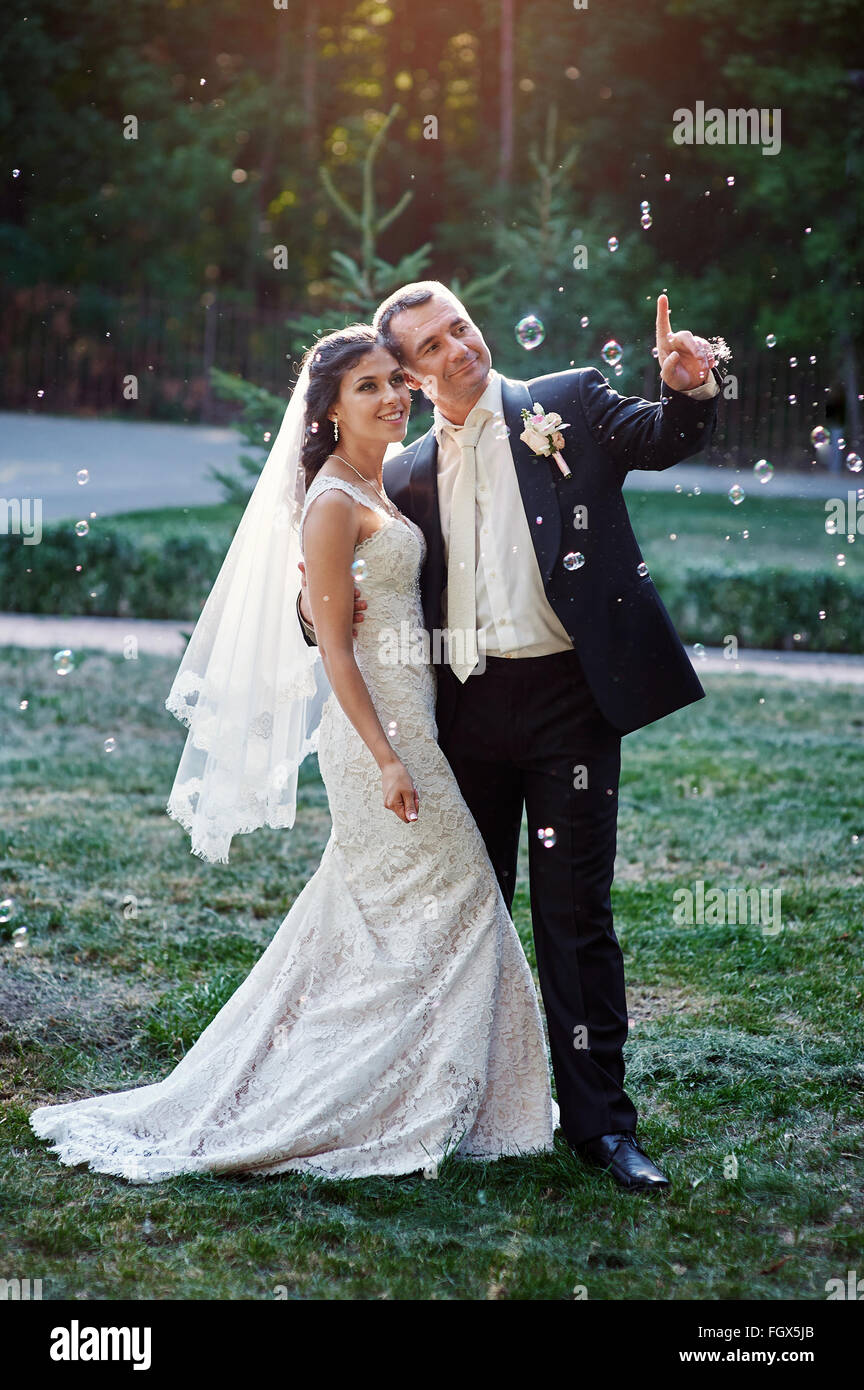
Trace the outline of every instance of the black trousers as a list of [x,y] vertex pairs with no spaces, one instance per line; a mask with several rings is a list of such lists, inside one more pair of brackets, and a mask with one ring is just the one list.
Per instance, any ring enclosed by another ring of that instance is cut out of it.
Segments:
[[576,651],[570,651],[534,658],[486,658],[486,668],[460,683],[447,665],[438,665],[439,706],[449,715],[438,736],[482,835],[509,909],[513,903],[523,803],[529,827],[530,898],[537,964],[563,1132],[571,1143],[637,1126],[637,1111],[624,1090],[623,1048],[628,1029],[622,952],[614,930],[610,894],[616,850],[621,734],[603,717],[585,681]]

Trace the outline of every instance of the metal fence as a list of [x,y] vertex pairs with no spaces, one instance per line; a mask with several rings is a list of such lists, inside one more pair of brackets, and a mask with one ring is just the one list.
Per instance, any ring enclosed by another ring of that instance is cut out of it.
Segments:
[[137,418],[224,422],[234,419],[240,407],[217,397],[210,382],[210,367],[214,365],[287,398],[291,383],[292,338],[285,322],[294,316],[291,310],[261,310],[219,300],[214,293],[186,303],[172,303],[149,295],[123,299],[90,288],[76,292],[42,287],[0,291],[0,409],[13,410],[44,408],[54,414],[123,415],[130,397],[140,402]]
[[[45,410],[53,414],[120,415],[126,411],[130,391],[137,391],[138,418],[226,423],[237,417],[238,405],[219,398],[212,389],[209,369],[213,365],[284,397],[288,395],[298,343],[287,324],[302,313],[302,308],[259,309],[233,303],[213,292],[182,304],[148,296],[121,299],[90,288],[73,291],[40,286],[27,288],[0,288],[0,410]],[[792,360],[777,347],[746,358],[736,357],[729,365],[737,380],[737,399],[724,400],[713,445],[705,457],[714,463],[749,464],[764,456],[778,469],[807,469],[814,457],[809,431],[823,420],[829,363],[807,357]],[[636,388],[649,398],[656,396],[656,366],[647,365],[643,382]]]

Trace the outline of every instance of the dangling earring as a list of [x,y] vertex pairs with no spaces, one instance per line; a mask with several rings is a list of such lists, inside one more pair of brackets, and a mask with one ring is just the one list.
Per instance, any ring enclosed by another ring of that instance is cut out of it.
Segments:
[[336,442],[338,442],[339,434],[338,420],[335,416],[333,421],[334,429],[334,433]]

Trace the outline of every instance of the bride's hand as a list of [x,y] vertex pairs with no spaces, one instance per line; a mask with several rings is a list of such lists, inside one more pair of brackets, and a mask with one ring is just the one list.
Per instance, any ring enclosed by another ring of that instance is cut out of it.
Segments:
[[407,822],[416,820],[419,810],[419,797],[408,770],[402,762],[398,759],[382,767],[382,785],[385,808],[392,810],[400,819]]

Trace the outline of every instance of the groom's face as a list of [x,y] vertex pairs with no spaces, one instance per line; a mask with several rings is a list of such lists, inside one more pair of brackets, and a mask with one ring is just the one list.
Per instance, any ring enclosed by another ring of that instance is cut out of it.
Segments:
[[411,388],[420,388],[450,418],[474,404],[485,388],[491,366],[491,355],[480,331],[458,301],[436,294],[425,303],[402,311],[393,321],[392,330],[399,343],[403,366]]

